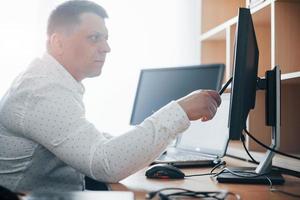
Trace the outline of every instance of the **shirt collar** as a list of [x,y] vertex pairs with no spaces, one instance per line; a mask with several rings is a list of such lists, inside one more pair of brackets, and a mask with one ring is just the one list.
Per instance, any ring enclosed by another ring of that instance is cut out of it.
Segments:
[[78,92],[81,94],[84,94],[85,89],[83,84],[82,83],[77,81],[64,67],[64,66],[59,63],[53,56],[46,52],[45,52],[42,58],[42,60],[46,62],[47,64],[51,66],[58,72],[62,79],[64,81],[68,82],[70,85],[72,87]]

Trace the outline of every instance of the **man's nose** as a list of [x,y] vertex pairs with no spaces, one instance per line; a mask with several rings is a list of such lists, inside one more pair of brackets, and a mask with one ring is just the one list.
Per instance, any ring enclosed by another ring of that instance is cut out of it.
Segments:
[[107,41],[106,40],[102,42],[101,42],[98,47],[98,51],[102,53],[105,52],[105,53],[109,53],[111,50],[111,49]]

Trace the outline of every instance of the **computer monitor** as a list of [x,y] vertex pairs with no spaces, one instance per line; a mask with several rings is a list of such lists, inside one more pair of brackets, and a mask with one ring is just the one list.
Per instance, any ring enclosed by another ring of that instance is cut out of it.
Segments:
[[239,12],[238,24],[237,25],[235,41],[233,75],[231,91],[231,96],[229,116],[229,138],[232,140],[239,140],[243,131],[246,127],[246,123],[249,111],[255,107],[256,89],[258,65],[259,53],[256,37],[252,20],[249,8],[247,9],[241,8]]
[[130,122],[131,125],[135,125],[140,123],[149,116],[171,101],[178,99],[188,94],[193,91],[200,89],[206,89],[219,90],[221,86],[224,72],[224,64],[211,64],[207,65],[203,65],[178,67],[147,69],[141,70],[137,89]]
[[[229,139],[234,140],[240,140],[244,131],[246,131],[247,123],[247,118],[250,110],[255,107],[256,90],[261,89],[266,91],[266,125],[272,126],[272,142],[270,148],[275,149],[279,149],[280,137],[280,71],[278,65],[272,70],[266,71],[266,76],[262,79],[257,77],[259,52],[254,27],[250,11],[250,9],[240,8],[236,30],[233,73],[232,81],[229,117]],[[275,184],[282,184],[284,181],[281,175],[272,172],[272,159],[274,155],[273,151],[268,150],[264,157],[259,164],[253,173],[256,174],[255,177],[248,175],[242,176],[238,176],[230,173],[220,174],[217,179],[220,182],[258,183],[269,183],[269,182],[265,175]],[[234,169],[239,172],[243,172],[243,169]]]

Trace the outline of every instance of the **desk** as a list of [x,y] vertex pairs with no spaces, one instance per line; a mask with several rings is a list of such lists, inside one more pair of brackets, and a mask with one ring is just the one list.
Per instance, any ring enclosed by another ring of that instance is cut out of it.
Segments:
[[[150,191],[157,190],[162,188],[171,187],[177,187],[189,189],[194,190],[201,190],[205,191],[220,190],[220,189],[227,190],[231,192],[238,193],[241,197],[243,199],[268,200],[297,199],[297,198],[285,195],[278,192],[273,192],[269,191],[269,186],[265,185],[237,184],[221,184],[207,176],[197,177],[192,177],[186,178],[182,180],[160,180],[148,179],[144,176],[146,168],[136,173],[123,180],[119,183],[115,184],[110,184],[109,187],[111,190],[122,191],[134,191],[136,200],[145,199],[145,194]],[[280,186],[273,186],[276,188],[286,191],[295,193],[300,194],[300,178],[284,175],[285,180],[285,184]],[[232,158],[226,157],[225,160],[228,166],[242,166],[249,167],[256,166],[247,162]],[[188,169],[182,169],[186,175],[190,174],[207,173],[212,169],[210,168],[190,168]]]

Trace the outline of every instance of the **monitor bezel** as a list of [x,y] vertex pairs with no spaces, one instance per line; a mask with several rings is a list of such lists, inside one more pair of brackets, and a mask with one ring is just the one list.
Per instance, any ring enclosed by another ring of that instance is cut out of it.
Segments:
[[[259,53],[255,31],[253,22],[251,14],[249,9],[243,8],[239,8],[239,14],[238,21],[236,29],[236,33],[234,51],[234,55],[231,92],[230,103],[229,117],[228,121],[229,133],[229,139],[234,140],[240,140],[242,132],[246,125],[249,112],[255,107],[256,90],[256,86],[258,70],[258,65]],[[245,67],[247,63],[248,43],[249,34],[253,34],[254,39],[255,43],[255,55],[254,66],[250,70]],[[251,83],[245,81],[250,79]],[[248,75],[251,78],[247,78]],[[250,100],[247,98],[251,98]]]
[[[141,69],[138,82],[134,100],[133,104],[132,109],[130,120],[130,125],[138,125],[134,123],[133,122],[134,113],[136,112],[136,105],[138,100],[138,96],[140,89],[143,77],[144,74],[148,72],[159,71],[165,71],[184,70],[195,69],[202,68],[200,69],[210,68],[215,67],[213,68],[218,68],[220,73],[218,75],[218,80],[220,80],[220,83],[222,83],[224,76],[225,65],[221,63],[216,63],[212,64],[206,64],[194,65],[175,67],[170,67],[152,68],[147,68]],[[217,90],[219,90],[222,84],[216,84],[220,86],[218,86]]]

